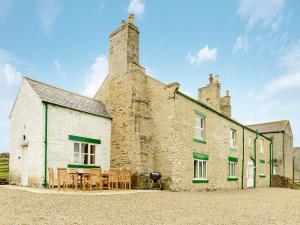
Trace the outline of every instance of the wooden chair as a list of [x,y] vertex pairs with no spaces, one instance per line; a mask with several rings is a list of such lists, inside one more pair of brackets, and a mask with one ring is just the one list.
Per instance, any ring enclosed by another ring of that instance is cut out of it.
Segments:
[[63,190],[66,191],[68,188],[68,173],[67,168],[57,168],[58,174],[58,191],[60,191],[61,185],[63,186]]
[[121,169],[118,174],[118,182],[119,188],[122,188],[120,189],[124,188],[125,190],[125,170],[123,169]]
[[55,180],[54,175],[54,169],[52,168],[48,168],[48,188],[51,189],[51,188],[54,189],[54,184]]
[[82,181],[83,183],[83,191],[86,191],[84,190],[89,189],[91,191],[92,186],[91,177],[91,169],[83,169]]
[[74,188],[76,190],[78,189],[78,185],[79,177],[77,173],[77,169],[75,168],[68,168],[68,185],[72,187],[70,188]]
[[96,190],[98,190],[102,191],[103,189],[102,179],[101,168],[94,168],[92,169],[91,170],[91,185],[95,184],[96,186]]
[[128,185],[128,189],[131,189],[131,183],[132,175],[131,170],[125,170],[124,173],[124,187],[126,190]]
[[111,169],[109,170],[108,183],[108,190],[113,189],[115,187],[118,191],[118,170],[116,169]]

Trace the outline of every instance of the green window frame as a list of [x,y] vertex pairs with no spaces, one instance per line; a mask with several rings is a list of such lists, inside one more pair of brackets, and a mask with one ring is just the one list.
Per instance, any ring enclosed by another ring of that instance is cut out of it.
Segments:
[[199,153],[194,152],[193,155],[194,169],[194,173],[192,182],[195,183],[208,183],[207,175],[208,173],[208,162],[209,156],[205,154]]
[[196,142],[204,144],[208,143],[205,141],[206,131],[205,132],[206,127],[205,125],[206,119],[206,114],[201,112],[198,110],[194,109],[195,115],[196,113],[195,120],[195,131],[193,140]]

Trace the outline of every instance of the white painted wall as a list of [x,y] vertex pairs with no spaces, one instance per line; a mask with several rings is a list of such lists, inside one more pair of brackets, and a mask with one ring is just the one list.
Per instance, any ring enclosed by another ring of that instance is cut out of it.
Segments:
[[44,120],[44,110],[43,105],[40,99],[28,83],[24,78],[10,116],[10,158],[9,167],[11,182],[16,184],[20,184],[22,172],[22,151],[26,151],[26,147],[21,147],[22,139],[22,135],[25,134],[28,140],[27,157],[29,185],[33,186],[38,185],[43,181],[43,170],[42,172],[43,165],[43,152],[44,146],[43,142],[44,138],[43,134]]
[[61,167],[65,167],[69,164],[73,164],[73,143],[75,142],[68,139],[69,135],[73,135],[101,140],[101,144],[96,145],[96,165],[100,166],[104,169],[109,169],[110,165],[110,154],[111,132],[111,120],[101,117],[57,106],[49,104],[48,109],[48,167],[56,168]]
[[[19,185],[21,184],[22,166],[22,151],[27,148],[21,146],[22,140],[22,135],[25,134],[29,142],[26,155],[29,181],[28,186],[41,186],[44,181],[44,147],[45,119],[45,106],[26,80],[24,79],[15,102],[10,118],[10,159],[9,168],[12,183]],[[48,167],[65,167],[73,161],[73,142],[68,139],[68,135],[73,135],[97,139],[101,139],[101,144],[96,145],[96,165],[100,166],[104,169],[109,169],[110,165],[111,122],[111,120],[101,117],[49,104],[48,109]]]

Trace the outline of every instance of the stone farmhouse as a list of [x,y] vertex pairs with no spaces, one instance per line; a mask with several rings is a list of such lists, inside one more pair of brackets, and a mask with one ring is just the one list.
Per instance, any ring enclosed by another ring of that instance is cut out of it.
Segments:
[[293,172],[294,172],[293,177],[295,180],[299,182],[300,180],[300,147],[295,147],[294,150],[293,166],[294,167]]
[[103,102],[113,117],[112,126],[111,163],[112,167],[130,167],[134,172],[134,182],[135,187],[143,188],[147,187],[149,172],[158,170],[162,175],[163,187],[172,190],[190,190],[240,188],[264,186],[270,185],[271,157],[272,142],[270,138],[231,118],[231,106],[229,92],[224,96],[220,97],[221,87],[218,76],[210,75],[208,85],[198,90],[199,95],[198,99],[194,99],[181,92],[179,83],[165,84],[147,75],[145,70],[139,63],[139,30],[134,24],[134,18],[131,14],[128,21],[122,21],[120,27],[111,33],[109,40],[109,73],[96,94],[95,99]]
[[28,78],[24,78],[10,115],[10,158],[9,167],[11,183],[26,186],[40,186],[46,183],[47,179],[47,167],[55,168],[60,167],[95,167],[100,166],[105,169],[110,168],[111,120],[111,116],[106,110],[105,105],[99,101],[75,94]]
[[198,99],[194,99],[181,92],[179,83],[165,84],[149,76],[139,62],[139,30],[134,23],[134,16],[130,13],[128,21],[122,21],[120,26],[109,36],[109,72],[93,99],[81,96],[25,77],[11,113],[11,153],[10,170],[12,182],[25,185],[40,185],[46,181],[46,167],[75,167],[130,168],[133,172],[133,184],[135,188],[148,188],[150,172],[156,171],[161,173],[163,188],[175,191],[187,190],[226,189],[234,189],[271,186],[271,173],[291,176],[292,131],[289,122],[280,123],[280,129],[263,129],[267,124],[246,126],[231,118],[231,97],[228,90],[225,96],[221,96],[221,84],[218,76],[210,75],[206,86],[198,89]]
[[287,119],[282,121],[271,122],[252,125],[249,125],[250,128],[254,130],[258,130],[259,133],[263,134],[268,137],[274,139],[273,142],[273,175],[280,175],[285,176],[291,178],[293,177],[293,169],[294,171],[293,162],[293,135],[290,123]]

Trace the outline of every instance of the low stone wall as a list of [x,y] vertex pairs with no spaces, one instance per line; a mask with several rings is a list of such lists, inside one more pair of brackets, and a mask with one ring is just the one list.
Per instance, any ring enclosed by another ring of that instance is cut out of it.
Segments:
[[288,188],[289,186],[289,184],[291,181],[288,177],[277,175],[272,175],[272,187],[277,187]]

